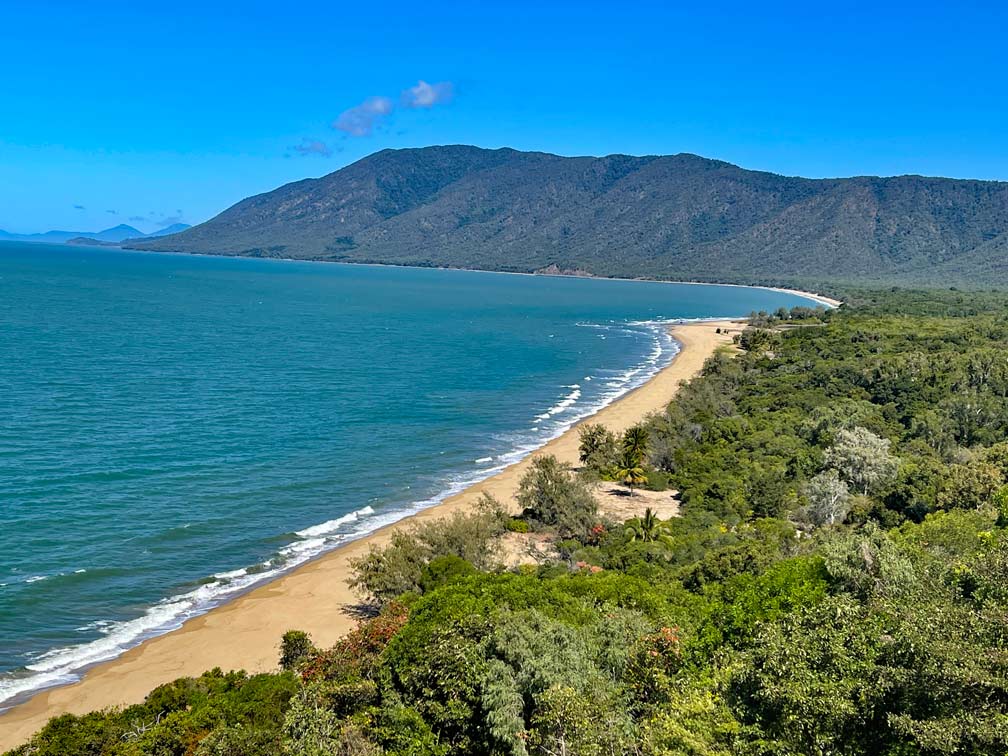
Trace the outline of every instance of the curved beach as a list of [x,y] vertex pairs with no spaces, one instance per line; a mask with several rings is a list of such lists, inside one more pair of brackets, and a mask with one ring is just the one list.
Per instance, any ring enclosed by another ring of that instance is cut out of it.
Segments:
[[[318,645],[329,646],[356,624],[352,609],[360,599],[347,587],[350,560],[387,541],[394,529],[406,526],[418,519],[432,519],[470,508],[485,491],[512,506],[519,481],[531,461],[527,458],[426,510],[338,548],[199,617],[189,620],[178,630],[150,639],[111,661],[100,664],[88,670],[79,682],[43,691],[0,715],[0,752],[24,742],[51,717],[63,713],[80,713],[142,701],[152,688],[181,676],[197,675],[212,667],[264,671],[276,668],[280,636],[291,627],[308,631]],[[600,422],[618,432],[668,403],[682,381],[693,377],[716,348],[731,341],[729,319],[671,326],[672,335],[682,347],[672,363],[655,375],[651,380],[583,421]],[[575,464],[578,456],[577,424],[538,450]]]

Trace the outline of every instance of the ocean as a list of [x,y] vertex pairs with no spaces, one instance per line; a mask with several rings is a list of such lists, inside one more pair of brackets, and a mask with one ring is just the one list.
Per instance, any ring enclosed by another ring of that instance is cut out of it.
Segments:
[[671,360],[676,350],[663,321],[739,315],[810,302],[793,294],[757,289],[127,252],[120,250],[0,242],[0,709],[31,691],[75,679],[82,667],[108,658],[324,551],[432,504],[519,459],[575,422],[643,382]]

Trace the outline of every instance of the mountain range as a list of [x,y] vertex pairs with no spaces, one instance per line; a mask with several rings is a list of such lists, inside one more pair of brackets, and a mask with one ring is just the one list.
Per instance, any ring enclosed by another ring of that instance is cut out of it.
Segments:
[[580,272],[594,275],[771,284],[896,283],[985,286],[1008,283],[1008,183],[913,176],[810,179],[749,170],[696,155],[576,157],[457,145],[381,151],[320,178],[301,180],[243,200],[207,222],[167,237],[127,242],[130,248],[213,254],[520,271]]
[[54,230],[42,233],[28,234],[15,234],[0,230],[0,241],[44,242],[51,243],[65,243],[72,240],[82,239],[110,243],[119,243],[128,239],[155,238],[179,232],[190,228],[188,224],[176,223],[147,235],[132,226],[122,224],[97,232],[70,231]]

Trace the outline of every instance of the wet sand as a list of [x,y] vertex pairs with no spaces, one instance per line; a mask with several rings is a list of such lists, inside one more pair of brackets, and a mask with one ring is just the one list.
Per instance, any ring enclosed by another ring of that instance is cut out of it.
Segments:
[[[212,668],[270,671],[277,667],[280,637],[291,628],[308,631],[318,646],[330,646],[357,623],[352,609],[360,600],[347,585],[351,560],[388,541],[392,531],[416,521],[438,518],[471,508],[485,491],[515,509],[514,495],[532,457],[527,458],[422,512],[338,548],[199,617],[190,620],[175,631],[148,640],[115,659],[90,668],[79,682],[46,690],[0,715],[0,753],[23,743],[51,717],[68,712],[79,714],[104,708],[141,702],[152,688],[181,676],[194,676]],[[742,326],[727,320],[692,323],[672,327],[672,333],[682,348],[672,363],[643,385],[581,422],[601,422],[618,433],[649,413],[664,408],[682,382],[694,376],[717,347],[732,342],[728,329],[738,332]],[[576,425],[535,452],[554,455],[572,465],[578,462],[578,430]]]

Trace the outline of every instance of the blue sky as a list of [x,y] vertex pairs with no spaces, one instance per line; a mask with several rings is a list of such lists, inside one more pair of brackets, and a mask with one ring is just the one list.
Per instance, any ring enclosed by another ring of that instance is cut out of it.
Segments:
[[211,2],[4,2],[0,3],[0,229],[25,233],[53,228],[95,230],[125,221],[147,232],[175,220],[199,223],[244,197],[302,177],[322,175],[382,148],[458,143],[580,154],[692,152],[753,168],[811,177],[911,173],[1008,180],[1008,6],[1002,3],[806,3],[623,3],[605,2],[463,3]]

